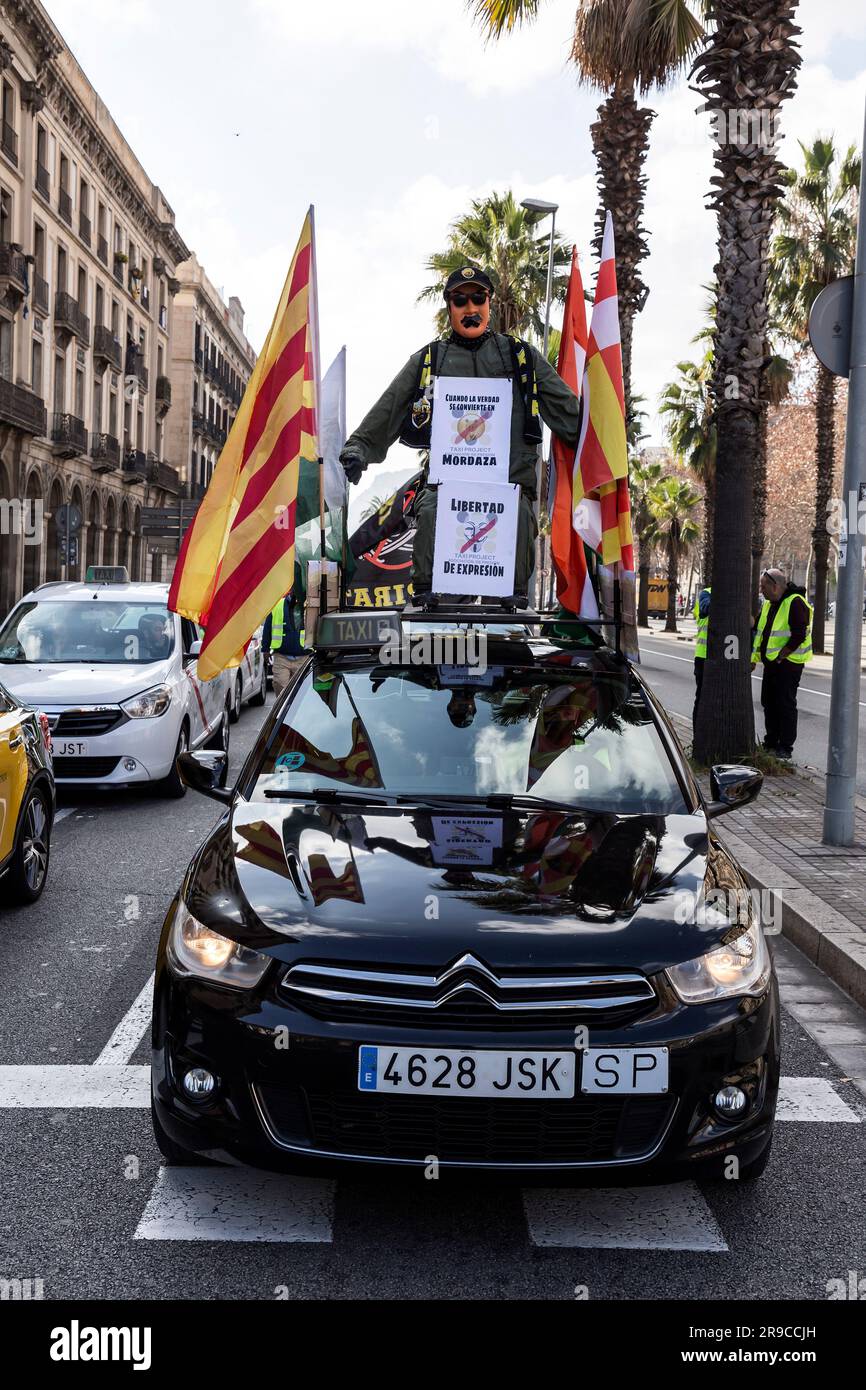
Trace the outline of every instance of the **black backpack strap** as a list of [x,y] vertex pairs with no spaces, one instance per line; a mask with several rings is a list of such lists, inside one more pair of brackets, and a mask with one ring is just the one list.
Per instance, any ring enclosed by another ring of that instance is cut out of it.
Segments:
[[405,417],[399,439],[407,447],[418,449],[429,449],[433,396],[436,376],[441,356],[442,342],[437,340],[426,346],[421,357],[412,401]]

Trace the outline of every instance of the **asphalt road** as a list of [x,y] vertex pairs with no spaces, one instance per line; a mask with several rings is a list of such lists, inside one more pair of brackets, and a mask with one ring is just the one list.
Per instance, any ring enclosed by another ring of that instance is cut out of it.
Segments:
[[[660,636],[662,623],[653,623],[650,636],[640,631],[641,671],[668,710],[691,718],[694,696],[694,641]],[[810,662],[802,676],[798,694],[798,736],[794,755],[796,763],[825,773],[826,768],[831,682],[830,672],[818,670]],[[861,678],[860,695],[860,730],[857,789],[860,794],[866,794],[866,686]],[[763,737],[764,723],[760,702],[761,674],[752,675],[757,736]],[[681,625],[681,636],[694,633],[694,623],[686,619]]]
[[[783,1098],[771,1166],[760,1183],[747,1189],[735,1182],[610,1191],[526,1189],[483,1179],[429,1181],[419,1174],[306,1180],[266,1177],[242,1168],[161,1169],[147,1111],[147,988],[163,915],[194,847],[219,812],[214,804],[191,794],[178,803],[144,795],[67,795],[55,834],[49,887],[35,908],[4,913],[0,941],[3,1006],[0,1012],[0,1278],[40,1280],[45,1299],[363,1298],[556,1299],[631,1299],[828,1298],[828,1282],[866,1271],[866,1109],[860,1090],[833,1065],[812,1032],[785,1009]],[[834,989],[785,942],[777,945],[786,998],[816,1001],[821,1018],[833,1017]],[[261,715],[248,709],[233,732],[233,765],[252,743]],[[671,696],[682,700],[684,681],[669,675]]]

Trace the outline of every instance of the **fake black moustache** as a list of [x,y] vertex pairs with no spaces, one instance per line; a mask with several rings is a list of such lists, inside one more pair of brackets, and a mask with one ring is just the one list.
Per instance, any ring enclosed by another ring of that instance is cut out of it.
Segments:
[[461,317],[461,324],[465,327],[476,327],[480,325],[482,321],[481,314],[468,314]]

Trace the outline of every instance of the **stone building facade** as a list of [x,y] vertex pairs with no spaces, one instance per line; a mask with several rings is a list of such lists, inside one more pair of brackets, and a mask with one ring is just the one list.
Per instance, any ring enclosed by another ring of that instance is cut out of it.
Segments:
[[[178,268],[191,254],[177,231],[171,206],[147,175],[38,0],[4,0],[0,7],[0,558],[0,616],[25,591],[47,579],[83,577],[88,563],[125,564],[133,578],[163,578],[170,558],[141,537],[141,508],[166,505],[180,494],[179,464],[188,469],[190,455],[175,456],[168,445],[167,419],[172,403],[172,332]],[[82,516],[76,555],[67,553],[63,506],[69,504]]]
[[174,299],[171,370],[173,409],[167,425],[167,440],[170,456],[177,461],[185,494],[189,499],[202,497],[255,365],[256,356],[244,333],[244,310],[238,297],[232,296],[227,305],[206,274],[194,254],[176,272],[180,287]]

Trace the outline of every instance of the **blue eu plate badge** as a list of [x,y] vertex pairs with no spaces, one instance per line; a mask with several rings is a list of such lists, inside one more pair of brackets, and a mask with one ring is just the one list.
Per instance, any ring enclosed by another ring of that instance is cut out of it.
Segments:
[[374,1046],[361,1046],[359,1053],[359,1089],[375,1091],[377,1086],[377,1064],[378,1048]]

